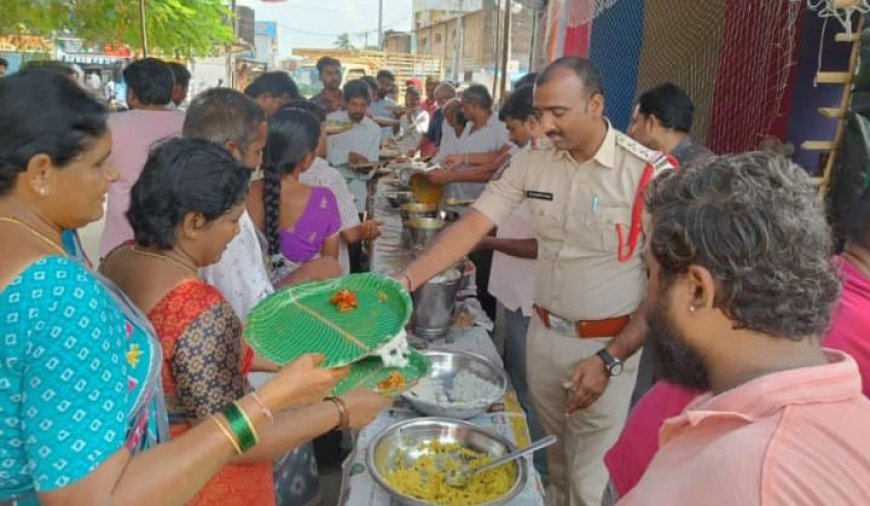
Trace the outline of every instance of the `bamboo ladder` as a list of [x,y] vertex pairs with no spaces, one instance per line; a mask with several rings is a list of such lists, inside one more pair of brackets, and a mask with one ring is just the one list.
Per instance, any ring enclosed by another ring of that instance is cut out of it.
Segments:
[[[847,116],[861,48],[861,33],[863,29],[864,15],[860,15],[855,31],[838,33],[835,37],[836,42],[852,44],[847,71],[821,71],[817,73],[816,80],[817,84],[832,85],[843,85],[843,91],[839,106],[829,107],[819,107],[818,112],[822,117],[837,120],[837,124],[834,139],[829,141],[821,140],[807,140],[801,144],[801,148],[809,151],[828,152],[829,154],[820,177],[810,179],[818,188],[818,198],[820,202],[824,200],[830,187],[831,177],[836,161],[837,152],[842,142],[845,130]],[[835,8],[844,8],[856,6],[862,0],[833,0]]]

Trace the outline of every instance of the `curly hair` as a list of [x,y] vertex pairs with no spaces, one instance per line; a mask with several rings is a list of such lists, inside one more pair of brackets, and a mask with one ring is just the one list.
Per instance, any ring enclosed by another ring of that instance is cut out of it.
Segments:
[[822,212],[814,203],[815,194],[804,171],[781,156],[759,152],[713,158],[704,164],[664,174],[654,181],[647,196],[646,206],[651,215],[653,228],[649,250],[660,265],[662,289],[666,290],[678,275],[685,274],[691,265],[703,266],[715,277],[718,287],[715,303],[734,323],[734,329],[745,329],[797,341],[816,337],[825,332],[829,324],[830,313],[839,293],[839,283],[830,259],[832,248],[831,234]]
[[264,172],[263,201],[265,220],[265,230],[268,242],[268,250],[274,268],[279,268],[280,262],[277,258],[280,254],[280,237],[279,233],[281,182],[285,175],[293,172],[305,158],[316,151],[320,138],[320,123],[316,117],[307,111],[299,109],[286,108],[278,111],[269,121],[267,142],[264,154]]
[[205,140],[193,139],[173,139],[160,144],[152,150],[146,162],[141,176],[132,188],[130,206],[126,214],[134,233],[135,241],[142,246],[168,250],[175,246],[176,231],[188,213],[201,213],[208,222],[215,220],[243,201],[247,193],[251,171],[243,167],[223,148]]

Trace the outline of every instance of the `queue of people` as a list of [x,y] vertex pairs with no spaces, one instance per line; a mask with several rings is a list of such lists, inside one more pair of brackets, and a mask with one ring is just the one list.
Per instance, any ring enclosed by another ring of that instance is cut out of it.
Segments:
[[[870,440],[860,434],[870,420],[870,319],[870,189],[858,201],[845,250],[833,259],[831,235],[804,172],[779,155],[758,152],[718,157],[690,137],[695,105],[682,89],[667,82],[641,94],[626,134],[617,130],[605,116],[604,77],[590,60],[568,56],[523,79],[498,107],[485,86],[457,87],[434,78],[406,83],[403,107],[396,98],[396,76],[386,69],[369,79],[343,80],[340,61],[328,57],[317,63],[324,90],[307,101],[286,72],[265,72],[241,93],[224,87],[205,90],[180,111],[184,74],[155,58],[142,59],[124,69],[131,111],[111,114],[87,92],[57,73],[33,69],[0,80],[0,227],[5,261],[0,270],[0,326],[5,337],[0,388],[6,427],[0,436],[0,504],[304,504],[318,493],[311,440],[335,429],[362,428],[391,401],[364,388],[333,398],[328,394],[347,369],[320,369],[321,356],[307,356],[282,367],[259,356],[244,341],[242,330],[251,308],[275,290],[307,281],[328,279],[359,269],[352,253],[362,241],[378,238],[380,223],[365,217],[369,178],[347,168],[377,162],[383,145],[394,141],[405,155],[435,156],[426,178],[444,188],[446,202],[463,216],[397,277],[410,292],[467,255],[476,263],[479,298],[496,323],[494,337],[535,438],[556,434],[560,442],[534,459],[554,506],[613,504],[864,504],[870,502]],[[87,259],[74,231],[102,217],[108,216],[98,259]],[[342,133],[328,134],[329,124],[349,125]]]

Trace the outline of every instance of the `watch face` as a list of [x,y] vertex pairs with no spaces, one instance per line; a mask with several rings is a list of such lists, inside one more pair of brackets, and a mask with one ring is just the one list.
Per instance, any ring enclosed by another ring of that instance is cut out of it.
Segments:
[[617,361],[614,363],[608,368],[610,376],[618,376],[623,371],[624,365],[621,361]]

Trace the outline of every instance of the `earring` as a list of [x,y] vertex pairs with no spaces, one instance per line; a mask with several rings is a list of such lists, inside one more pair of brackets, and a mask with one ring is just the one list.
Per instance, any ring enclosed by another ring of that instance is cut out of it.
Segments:
[[696,309],[696,307],[694,306],[690,306],[689,311],[690,309],[690,312],[694,313]]
[[40,187],[38,191],[39,195],[44,197],[47,193],[47,191],[45,187]]

